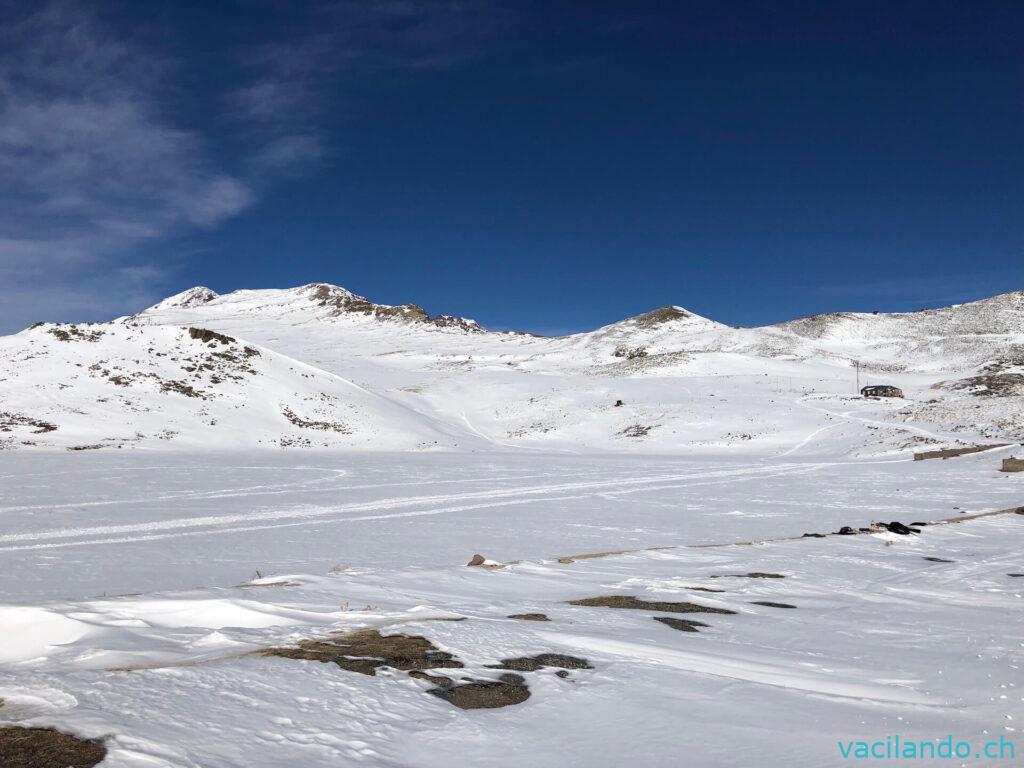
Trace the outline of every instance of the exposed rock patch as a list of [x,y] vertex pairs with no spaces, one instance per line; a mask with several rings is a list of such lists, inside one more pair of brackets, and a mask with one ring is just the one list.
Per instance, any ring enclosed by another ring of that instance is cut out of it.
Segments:
[[631,318],[635,324],[642,328],[650,328],[670,321],[689,318],[693,316],[686,311],[676,306],[665,306]]
[[483,332],[483,328],[473,320],[447,315],[430,316],[421,306],[409,303],[397,306],[379,305],[339,287],[325,284],[314,284],[306,287],[311,299],[321,306],[330,307],[334,316],[349,313],[360,314],[384,321],[395,320],[403,322],[428,324],[443,328],[456,328],[469,332]]
[[621,609],[632,609],[671,613],[694,613],[735,614],[735,611],[687,602],[645,601],[632,596],[614,595],[567,601],[571,605],[589,607],[603,607]]
[[29,427],[32,433],[38,434],[56,431],[58,427],[55,424],[20,414],[8,412],[0,412],[0,432],[9,432],[13,431],[15,427]]
[[187,330],[191,339],[198,340],[203,343],[226,344],[232,344],[236,342],[235,338],[206,329],[191,327]]
[[653,619],[676,630],[686,632],[699,632],[698,627],[707,627],[708,625],[702,622],[691,620],[672,617],[666,617],[654,616]]
[[334,422],[311,420],[304,419],[296,414],[289,408],[285,407],[281,412],[292,424],[301,428],[325,431],[331,431],[343,434],[349,434],[351,430],[345,425],[340,423]]
[[428,690],[430,694],[442,699],[462,709],[493,709],[522,703],[531,696],[523,676],[510,673],[500,676],[499,680],[473,680],[457,684],[448,678],[430,677],[431,681],[436,683],[438,687]]
[[14,726],[0,727],[0,764],[5,768],[91,768],[105,759],[107,751],[101,742],[81,738],[49,728],[33,728]]
[[504,659],[499,664],[492,667],[516,671],[532,672],[548,667],[556,667],[562,669],[594,669],[587,660],[582,658],[554,653],[542,653],[535,656]]
[[983,397],[1004,397],[1024,394],[1024,374],[1016,373],[990,373],[948,382],[943,382],[934,386],[956,391],[964,391],[972,395]]
[[549,617],[545,614],[541,613],[524,613],[522,614],[516,614],[510,615],[506,618],[521,620],[525,621],[544,622],[550,621]]
[[460,668],[464,665],[451,654],[438,649],[424,637],[400,634],[385,636],[378,631],[368,629],[323,640],[304,640],[296,648],[274,648],[263,651],[262,655],[313,661],[334,663],[345,670],[373,676],[379,668],[386,667],[405,671],[441,668]]
[[72,342],[76,341],[89,342],[98,342],[100,338],[104,335],[104,332],[99,330],[84,330],[73,324],[65,326],[62,324],[48,330],[49,333],[59,340],[65,342]]
[[777,579],[781,579],[786,577],[781,574],[761,572],[751,572],[746,574],[720,574],[712,575],[708,578],[727,578],[731,577],[740,578]]

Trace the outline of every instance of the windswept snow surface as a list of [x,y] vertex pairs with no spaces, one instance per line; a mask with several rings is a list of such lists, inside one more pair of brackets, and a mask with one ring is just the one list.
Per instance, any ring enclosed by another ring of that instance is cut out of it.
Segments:
[[[1024,516],[1010,513],[925,527],[919,537],[887,534],[799,538],[880,520],[935,521],[1014,507],[1022,499],[1021,477],[996,472],[999,451],[947,461],[699,458],[521,453],[270,453],[99,452],[0,454],[4,528],[0,541],[1,593],[0,721],[52,725],[108,740],[110,766],[329,767],[349,763],[386,766],[515,765],[563,766],[674,765],[727,766],[842,765],[838,741],[954,738],[979,744],[1005,737],[1021,748],[1021,580],[1007,574],[1024,571]],[[548,652],[586,658],[594,668],[559,677],[554,667],[524,674],[532,696],[505,709],[464,711],[424,692],[432,686],[395,670],[365,677],[330,664],[260,656],[254,651],[362,628],[424,636],[466,665],[447,674],[494,680],[499,660]],[[690,602],[735,614],[681,614],[707,624],[692,634],[652,620],[664,611],[571,606],[566,601],[606,595]],[[495,569],[465,567],[474,552],[507,566]],[[509,619],[521,613],[545,613],[547,623]],[[745,578],[753,571],[785,578]]]
[[[193,288],[132,317],[92,325],[42,324],[0,342],[0,722],[51,726],[107,741],[107,765],[124,768],[312,768],[356,764],[418,768],[467,765],[644,766],[1015,765],[1021,758],[1024,537],[1024,475],[997,471],[1024,436],[1024,327],[1020,292],[943,310],[895,315],[833,314],[762,328],[732,328],[673,306],[560,339],[486,331],[468,319],[373,303],[336,285],[217,294]],[[332,663],[267,656],[260,652],[361,629],[423,636],[465,666],[431,673],[493,682],[500,660],[549,653],[587,658],[591,669],[521,671],[531,697],[502,709],[464,710],[426,692],[435,684],[388,668],[363,676]],[[1006,738],[1015,752],[950,760],[844,760],[839,744],[902,741],[968,741],[975,752]],[[686,613],[573,605],[569,601],[608,596],[686,603],[717,612]],[[911,461],[915,449],[1010,442],[1008,446],[945,461]],[[935,523],[908,537],[886,532],[805,537],[890,521]],[[892,383],[904,389],[905,399],[867,400],[854,395],[857,360],[862,383]],[[702,621],[684,632],[654,618]],[[546,614],[548,622],[513,619],[522,614]],[[478,553],[486,567],[465,566]]]

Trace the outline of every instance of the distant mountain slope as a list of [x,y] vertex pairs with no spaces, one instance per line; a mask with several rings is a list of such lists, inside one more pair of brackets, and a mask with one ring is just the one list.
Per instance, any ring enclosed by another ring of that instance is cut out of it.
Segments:
[[227,316],[259,313],[268,317],[311,320],[328,320],[341,317],[397,323],[415,324],[425,327],[450,328],[467,332],[483,332],[482,328],[473,320],[445,315],[430,316],[423,308],[409,303],[398,306],[376,304],[339,286],[317,283],[290,289],[240,290],[222,296],[205,287],[198,286],[168,298],[141,313],[145,317],[173,315],[176,310],[190,310],[200,308],[204,315],[215,316],[220,315]]
[[86,325],[41,325],[0,341],[0,443],[6,447],[45,445],[78,448],[173,444],[207,447],[308,446],[406,449],[453,445],[457,441],[423,416],[337,376],[316,369],[272,351],[204,329],[111,323]]
[[[834,313],[758,328],[734,328],[670,305],[584,333],[552,338],[485,330],[469,319],[429,315],[416,305],[378,305],[341,287],[318,283],[289,289],[243,290],[221,296],[200,286],[171,297],[138,314],[109,323],[85,326],[41,326],[0,340],[0,447],[156,444],[309,447],[592,450],[631,451],[743,450],[778,455],[838,452],[877,455],[925,444],[1024,439],[1024,293],[1014,293],[938,310],[892,314]],[[882,402],[853,397],[859,384],[895,383],[907,393],[907,400]],[[190,336],[189,327],[231,336],[228,340]]]

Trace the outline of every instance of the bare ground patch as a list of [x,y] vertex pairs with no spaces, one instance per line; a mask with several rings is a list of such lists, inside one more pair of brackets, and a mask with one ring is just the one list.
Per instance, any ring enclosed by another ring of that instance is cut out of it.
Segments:
[[323,640],[307,640],[292,648],[273,648],[263,651],[261,655],[324,662],[331,662],[346,670],[372,676],[379,668],[386,667],[406,671],[446,668],[460,668],[464,665],[451,654],[438,649],[424,637],[399,634],[385,636],[376,630],[361,630],[356,632]]
[[710,626],[705,623],[693,620],[670,617],[661,617],[657,616],[652,618],[657,621],[679,631],[690,632],[699,632],[698,627],[705,627]]
[[91,768],[105,759],[107,751],[101,742],[81,738],[49,728],[30,728],[15,726],[0,727],[0,764],[5,768]]
[[739,578],[778,579],[782,579],[786,576],[780,574],[761,572],[752,572],[744,574],[718,574],[709,576],[709,578],[728,578],[732,577]]
[[468,682],[456,683],[449,678],[438,676],[414,675],[434,683],[437,687],[428,690],[427,692],[462,709],[492,709],[519,704],[527,700],[530,696],[529,688],[525,685],[525,679],[519,675],[508,673],[503,675],[497,680],[472,680]]
[[614,595],[612,596],[604,596],[568,601],[570,605],[589,607],[603,607],[621,609],[632,609],[671,613],[693,613],[736,614],[732,610],[707,606],[689,602],[679,602],[645,601],[632,596]]
[[572,669],[594,669],[586,659],[567,655],[554,653],[542,653],[535,656],[504,659],[499,664],[492,667],[509,670],[531,672],[550,667],[567,670]]

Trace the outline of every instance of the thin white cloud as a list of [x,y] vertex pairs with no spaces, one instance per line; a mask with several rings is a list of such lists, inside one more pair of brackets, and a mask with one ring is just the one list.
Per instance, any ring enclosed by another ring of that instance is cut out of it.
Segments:
[[119,311],[129,304],[125,297],[142,295],[140,274],[152,282],[161,273],[158,265],[139,263],[136,255],[131,270],[125,266],[140,245],[195,229],[214,227],[253,204],[254,194],[246,183],[212,164],[206,156],[202,136],[171,124],[160,103],[162,77],[167,71],[166,64],[131,41],[115,37],[92,16],[70,2],[55,2],[5,27],[0,34],[0,175],[5,180],[0,197],[0,327],[9,328],[25,321],[28,310],[38,315],[40,298],[59,298],[65,305],[98,312]]

